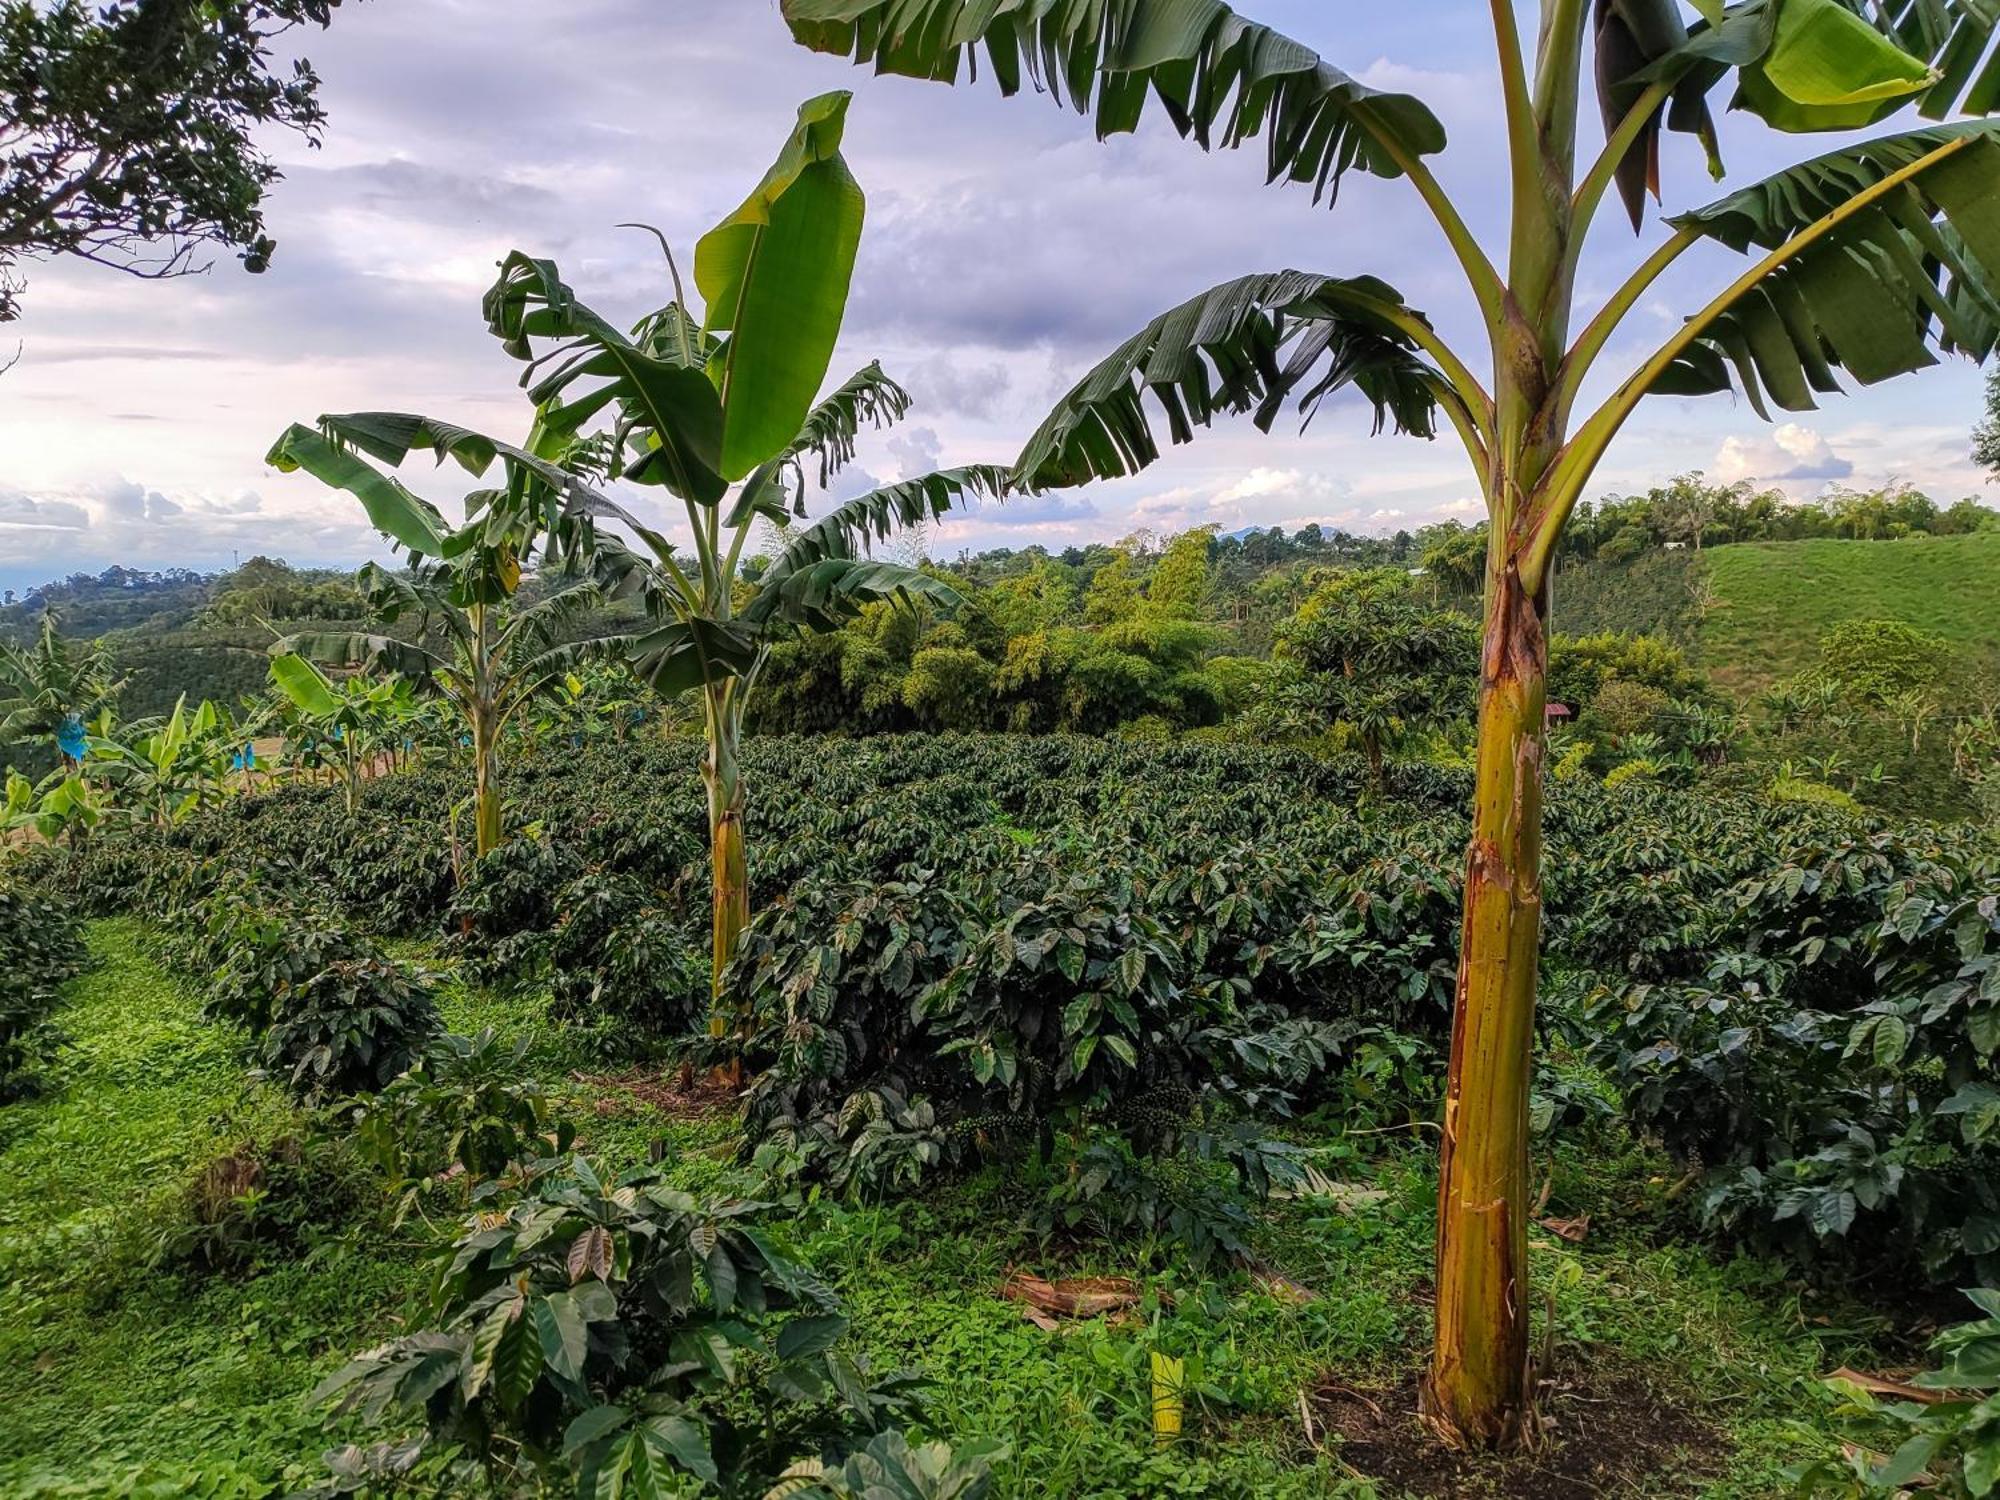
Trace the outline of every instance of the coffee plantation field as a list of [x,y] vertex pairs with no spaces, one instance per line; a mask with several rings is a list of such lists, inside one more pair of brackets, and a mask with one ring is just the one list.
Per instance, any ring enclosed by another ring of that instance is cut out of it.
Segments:
[[[1927,1323],[1958,1320],[1949,1289],[1992,1279],[1999,860],[1976,833],[1875,826],[1836,811],[1559,779],[1550,790],[1549,972],[1533,1110],[1542,1194],[1532,1252],[1552,1436],[1534,1456],[1431,1471],[1356,1413],[1395,1411],[1426,1338],[1440,1052],[1447,1046],[1464,827],[1462,774],[1407,766],[1378,792],[1365,766],[1221,745],[953,736],[881,740],[757,739],[746,748],[755,919],[726,984],[743,1040],[740,1086],[708,1078],[706,814],[687,741],[541,745],[513,769],[523,836],[474,864],[449,836],[465,773],[441,764],[369,781],[353,815],[336,789],[295,785],[236,799],[175,826],[29,851],[9,873],[24,895],[6,940],[70,930],[74,911],[92,968],[64,985],[20,1101],[0,1116],[0,1279],[7,1287],[0,1440],[8,1493],[271,1494],[317,1486],[465,1493],[479,1464],[525,1494],[568,1465],[615,1462],[560,1429],[586,1416],[563,1372],[563,1318],[578,1317],[592,1396],[671,1403],[673,1441],[763,1475],[834,1418],[947,1444],[1006,1494],[1441,1494],[1538,1475],[1545,1493],[1773,1495],[1840,1448],[1832,1370],[1915,1366]],[[479,1281],[480,1255],[544,1222],[565,1246],[546,1285],[516,1257],[527,1321],[554,1329],[514,1390],[404,1397],[432,1348],[474,1362],[512,1280]],[[601,1245],[608,1285],[638,1287],[678,1234],[696,1247],[694,1301],[577,1303]],[[1019,1276],[1116,1278],[1105,1314],[1073,1319],[1018,1300]],[[1597,1403],[1652,1415],[1617,1461],[1580,1436]],[[657,1336],[683,1341],[688,1375],[636,1377],[619,1350]],[[1155,1355],[1178,1364],[1179,1443],[1154,1442]],[[730,1393],[759,1390],[781,1415],[752,1424]]]

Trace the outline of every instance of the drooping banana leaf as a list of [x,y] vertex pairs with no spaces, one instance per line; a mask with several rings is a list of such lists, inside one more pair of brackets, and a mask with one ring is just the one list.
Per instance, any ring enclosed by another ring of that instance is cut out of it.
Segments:
[[914,568],[864,557],[829,556],[790,570],[777,579],[767,579],[740,617],[745,624],[762,627],[793,626],[818,630],[829,630],[854,617],[868,604],[886,600],[905,601],[924,596],[952,608],[962,599],[957,589],[944,580]]
[[1768,415],[1766,399],[1789,411],[1812,409],[1814,394],[1838,391],[1837,369],[1865,385],[1935,363],[1932,346],[1982,359],[1993,351],[2000,316],[1993,289],[2000,286],[2000,122],[1977,121],[1906,133],[1825,154],[1672,221],[1736,249],[1778,250],[1856,195],[1935,155],[1936,159],[1829,232],[1816,237],[1732,302],[1652,389],[1657,394],[1708,394],[1738,386],[1759,414]]
[[810,453],[818,459],[818,483],[824,487],[833,475],[853,459],[860,430],[864,421],[878,430],[899,420],[911,409],[911,394],[885,373],[879,361],[872,361],[814,406],[781,457],[798,461]]
[[373,526],[416,554],[437,557],[445,551],[448,528],[439,510],[391,477],[385,476],[345,446],[302,424],[293,424],[266,455],[266,462],[283,473],[304,469],[325,484],[353,493],[361,502]]
[[1414,159],[1444,150],[1444,127],[1424,104],[1411,96],[1372,90],[1327,63],[1308,47],[1236,14],[1223,0],[781,0],[795,38],[817,50],[873,64],[878,71],[951,83],[982,48],[1003,94],[1018,93],[1024,78],[1085,114],[1093,109],[1099,139],[1136,128],[1150,94],[1157,98],[1178,132],[1205,147],[1236,147],[1261,136],[1267,144],[1268,179],[1312,184],[1316,199],[1336,192],[1342,174],[1353,166],[1384,178],[1402,175],[1397,158]]
[[1011,475],[1007,469],[991,465],[975,465],[929,473],[879,488],[845,503],[789,539],[786,546],[758,581],[764,592],[782,586],[789,577],[822,561],[853,558],[895,530],[942,518],[969,496],[1001,500],[1008,491]]
[[836,91],[805,102],[778,158],[748,199],[697,243],[694,269],[711,333],[729,335],[705,369],[722,396],[720,471],[729,481],[741,480],[792,442],[821,388],[842,324],[865,215],[864,195],[839,152],[850,94]]
[[1337,279],[1286,270],[1244,277],[1204,292],[1154,320],[1082,378],[1029,441],[1016,464],[1017,482],[1037,490],[1138,473],[1160,457],[1144,398],[1150,395],[1165,419],[1172,443],[1184,443],[1219,414],[1249,412],[1266,431],[1294,394],[1307,418],[1327,396],[1351,384],[1372,402],[1376,426],[1427,438],[1434,435],[1440,374],[1423,359],[1409,336],[1383,319],[1378,308],[1408,313],[1395,289],[1373,278]]
[[[450,664],[419,645],[390,636],[360,632],[300,632],[275,643],[271,649],[277,655],[272,667],[275,676],[278,662],[297,657],[309,663],[338,667],[364,667],[404,679],[421,688],[429,684],[437,672]],[[312,709],[289,689],[285,689],[296,705],[310,713],[320,713],[323,709]],[[321,701],[309,685],[304,690],[315,703]]]
[[780,526],[806,515],[803,460],[809,453],[818,457],[818,483],[823,487],[854,455],[861,425],[865,420],[878,430],[900,419],[910,409],[911,395],[884,373],[876,360],[851,377],[810,412],[797,435],[784,451],[764,463],[742,484],[724,522],[731,529],[760,514]]
[[750,624],[694,618],[676,620],[636,637],[629,645],[631,671],[666,698],[705,683],[745,675],[754,668],[766,642],[762,632]]

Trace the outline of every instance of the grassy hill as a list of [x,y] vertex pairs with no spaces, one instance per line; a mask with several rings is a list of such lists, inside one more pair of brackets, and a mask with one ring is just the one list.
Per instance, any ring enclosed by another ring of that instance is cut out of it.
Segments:
[[1716,600],[1700,624],[1700,659],[1717,680],[1742,691],[1756,691],[1809,665],[1816,659],[1818,639],[1827,628],[1850,619],[1896,619],[1945,637],[1972,659],[2000,669],[2000,533],[1990,533],[1881,542],[1831,540],[1733,545],[1711,549],[1705,557]]

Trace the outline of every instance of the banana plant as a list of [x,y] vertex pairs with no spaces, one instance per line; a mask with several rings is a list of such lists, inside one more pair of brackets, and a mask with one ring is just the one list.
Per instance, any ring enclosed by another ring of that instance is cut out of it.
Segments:
[[0,807],[0,829],[30,831],[51,843],[64,837],[74,846],[113,812],[106,789],[87,781],[80,772],[66,767],[53,772],[37,784],[10,766]]
[[411,682],[397,677],[378,679],[356,674],[330,680],[309,658],[294,652],[282,652],[272,657],[269,676],[294,720],[294,739],[309,744],[319,762],[334,772],[343,789],[345,806],[350,816],[358,810],[361,790],[368,768],[378,755],[400,738],[405,725],[420,711]]
[[56,746],[64,770],[76,772],[87,753],[87,725],[112,706],[123,683],[113,678],[111,651],[102,642],[70,643],[59,634],[56,613],[45,610],[36,642],[27,649],[0,642],[0,744],[43,738]]
[[[409,413],[322,415],[315,426],[293,425],[266,457],[280,471],[304,470],[328,485],[355,494],[378,531],[411,556],[409,572],[395,575],[371,563],[359,576],[372,613],[383,626],[406,620],[417,627],[414,640],[372,633],[308,632],[273,644],[278,661],[299,657],[392,673],[453,705],[470,739],[475,771],[475,848],[483,857],[504,839],[499,750],[503,732],[521,707],[592,650],[559,642],[557,631],[598,597],[591,581],[571,576],[533,606],[515,606],[525,563],[557,563],[592,492],[584,480],[592,465],[587,446],[539,427],[529,440],[552,456],[544,457],[458,426]],[[436,507],[366,460],[398,467],[414,453],[428,453],[441,466],[448,457],[477,478],[498,462],[502,484],[466,494],[464,524],[451,530]],[[325,697],[293,666],[279,684],[304,709],[294,685],[322,706]]]
[[[995,465],[946,469],[877,489],[803,527],[809,461],[821,486],[852,458],[863,423],[880,427],[905,415],[912,398],[874,362],[821,396],[844,315],[864,217],[864,197],[840,153],[849,94],[835,92],[807,102],[775,163],[742,205],[696,243],[692,270],[703,309],[692,307],[667,240],[661,236],[673,298],[625,334],[578,299],[552,262],[513,252],[485,301],[488,324],[510,354],[529,363],[523,375],[549,453],[598,422],[606,471],[629,483],[664,489],[681,503],[692,553],[603,494],[579,495],[566,515],[592,532],[596,573],[612,592],[643,595],[654,626],[628,642],[631,670],[661,696],[699,695],[707,747],[703,767],[711,834],[713,1034],[728,1034],[721,976],[750,917],[740,749],[745,711],[772,643],[792,633],[834,629],[871,601],[929,598],[949,608],[958,593],[931,574],[866,557],[867,546],[896,527],[936,518],[969,496],[1002,497],[1007,473]],[[780,529],[782,549],[752,581],[743,565],[752,533],[767,523]],[[596,528],[614,522],[632,541]]]
[[475,772],[474,815],[476,853],[483,856],[505,840],[499,766],[502,737],[526,706],[557,694],[571,670],[607,649],[603,641],[564,641],[562,629],[597,602],[600,590],[590,578],[559,579],[552,591],[526,606],[461,604],[464,593],[449,567],[421,561],[399,574],[370,563],[357,576],[372,618],[382,626],[411,625],[410,638],[368,632],[309,632],[289,637],[272,649],[328,665],[363,668],[406,681],[419,693],[445,702],[471,743]]
[[[1739,392],[1760,413],[1809,409],[1820,395],[1933,365],[1939,350],[1986,358],[2000,323],[2000,126],[1984,118],[2000,101],[1992,0],[1693,0],[1537,0],[1537,45],[1525,47],[1516,0],[1460,1],[1445,26],[1488,12],[1509,153],[1511,220],[1506,247],[1483,245],[1432,170],[1447,132],[1421,99],[1366,87],[1304,45],[1207,0],[780,0],[799,42],[898,74],[951,83],[979,49],[1005,94],[1024,82],[1093,116],[1099,137],[1135,129],[1153,99],[1177,132],[1205,148],[1263,144],[1268,175],[1328,202],[1350,170],[1405,182],[1431,213],[1476,309],[1487,347],[1462,355],[1384,280],[1282,272],[1248,276],[1205,293],[1155,321],[1083,378],[1020,455],[1016,479],[1033,490],[1131,474],[1159,457],[1149,399],[1177,442],[1220,413],[1249,412],[1266,428],[1293,399],[1307,415],[1336,390],[1358,390],[1381,427],[1426,438],[1446,425],[1464,446],[1489,511],[1476,786],[1454,1035],[1442,1131],[1435,1342],[1424,1389],[1430,1421],[1452,1442],[1514,1446],[1532,1432],[1528,1281],[1528,1107],[1542,909],[1542,784],[1550,576],[1561,533],[1606,452],[1646,396]],[[1612,193],[1641,231],[1647,194],[1659,195],[1666,132],[1694,136],[1711,171],[1723,172],[1711,103],[1726,83],[1732,105],[1783,133],[1860,129],[1911,107],[1937,123],[1842,146],[1667,220],[1643,259],[1597,308],[1580,307],[1578,268],[1588,232]],[[1651,341],[1650,315],[1633,316],[1669,269],[1702,245],[1742,254],[1744,267],[1586,410],[1578,402],[1619,337]],[[1580,151],[1587,73],[1593,81],[1605,142],[1593,156]]]
[[209,699],[190,712],[184,694],[169,716],[124,727],[117,735],[100,737],[91,743],[91,761],[103,763],[118,800],[131,814],[163,827],[175,826],[199,808],[216,805],[224,795],[235,755],[260,729],[260,715],[241,725]]

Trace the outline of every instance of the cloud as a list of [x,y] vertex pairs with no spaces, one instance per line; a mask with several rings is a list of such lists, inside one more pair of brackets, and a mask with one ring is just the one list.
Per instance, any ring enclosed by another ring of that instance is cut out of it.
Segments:
[[947,523],[946,529],[961,529],[975,521],[979,526],[1010,529],[1041,528],[1095,520],[1101,512],[1091,497],[1074,492],[1051,491],[1040,495],[1015,496],[1002,503],[979,501]]
[[920,409],[976,419],[992,418],[1011,387],[1011,376],[1005,364],[997,361],[975,365],[963,365],[950,354],[937,354],[909,366],[903,383],[912,393]]
[[908,480],[941,468],[942,449],[938,434],[930,426],[899,430],[887,439],[885,446],[899,464],[899,479]]
[[88,525],[88,513],[80,505],[56,501],[38,501],[26,495],[0,493],[0,529],[19,529],[77,531]]
[[1816,429],[1792,422],[1773,427],[1767,439],[1747,439],[1731,435],[1723,443],[1714,462],[1718,476],[1725,482],[1835,481],[1853,476],[1855,464],[1837,454],[1824,436]]

